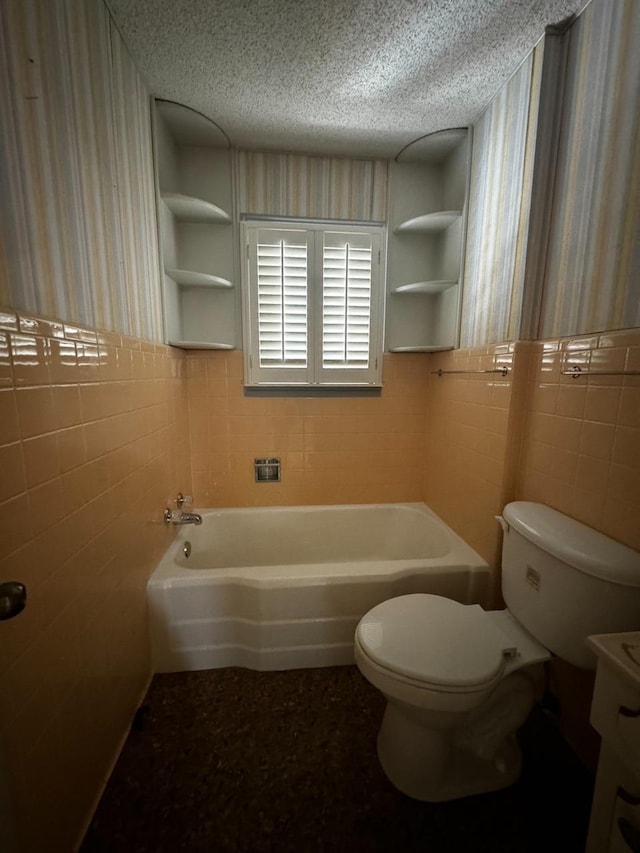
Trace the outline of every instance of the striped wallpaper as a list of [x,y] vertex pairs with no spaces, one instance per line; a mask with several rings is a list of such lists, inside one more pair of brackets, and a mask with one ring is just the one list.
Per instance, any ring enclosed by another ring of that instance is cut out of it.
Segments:
[[156,210],[155,183],[151,132],[150,97],[132,60],[115,27],[111,22],[112,70],[117,161],[118,167],[118,197],[120,217],[122,256],[124,313],[119,314],[120,321],[130,316],[136,327],[129,334],[155,340],[163,340]]
[[[593,0],[564,36],[548,36],[499,94],[474,128],[474,136],[461,346],[472,346],[524,337],[543,339],[640,326],[640,51],[640,4],[635,0]],[[540,102],[543,57],[548,80]]]
[[636,0],[593,0],[569,32],[567,76],[561,122],[557,172],[547,261],[543,289],[541,322],[538,337],[545,338],[640,326],[640,49],[640,2]]
[[499,93],[474,127],[461,333],[461,347],[469,347],[513,339],[518,336],[519,318],[523,294],[525,253],[531,183],[531,154],[534,140],[541,61],[537,48],[525,61]]
[[239,190],[239,212],[249,214],[363,221],[385,221],[387,214],[387,196],[388,162],[384,160],[374,161],[275,153],[239,152],[238,158]]
[[[161,340],[161,315],[148,98],[146,90],[101,0],[4,0],[0,10],[0,302],[42,316],[52,316],[149,339]],[[640,326],[640,135],[639,118],[640,76],[640,4],[635,0],[593,0],[569,31],[567,75],[561,119],[557,177],[550,214],[549,252],[537,281],[527,281],[527,288],[541,294],[541,318],[525,317],[525,332],[545,338]],[[500,92],[475,126],[461,336],[462,347],[518,338],[525,277],[525,261],[542,50],[539,46]],[[239,152],[239,212],[277,216],[386,221],[388,162],[273,153]]]
[[158,263],[150,136],[149,98],[102,0],[5,0],[0,6],[0,111],[3,118],[0,130],[0,232],[4,243],[0,271],[0,303],[41,316],[50,316],[150,339],[161,340]]

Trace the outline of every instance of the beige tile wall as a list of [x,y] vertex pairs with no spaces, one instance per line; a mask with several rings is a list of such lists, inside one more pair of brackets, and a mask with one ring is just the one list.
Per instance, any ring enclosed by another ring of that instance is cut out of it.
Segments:
[[[19,795],[18,817],[28,827],[32,849],[69,850],[98,793],[148,677],[145,582],[173,533],[158,522],[162,508],[179,487],[194,492],[198,505],[233,506],[424,500],[494,566],[499,565],[500,530],[494,518],[513,497],[543,501],[635,547],[640,547],[640,377],[563,378],[561,369],[575,364],[596,369],[640,369],[640,330],[556,341],[497,345],[434,355],[385,355],[383,391],[378,398],[245,398],[242,386],[241,352],[190,352],[185,355],[160,345],[3,311],[0,323],[0,578],[25,580],[29,589],[29,606],[21,616],[2,625],[0,710],[3,730],[17,733],[5,747]],[[281,484],[255,484],[252,459],[268,454],[283,458]],[[434,375],[431,371],[491,369],[505,365],[510,374]]]
[[543,341],[534,345],[529,381],[525,437],[523,444],[518,489],[518,498],[543,502],[636,549],[640,549],[640,376],[584,376],[578,379],[562,375],[562,370],[570,370],[576,365],[585,370],[601,371],[640,370],[640,329],[582,337]]
[[0,625],[1,730],[12,735],[4,743],[9,775],[15,784],[17,822],[27,834],[25,850],[68,853],[81,832],[149,677],[145,587],[147,578],[174,533],[159,521],[165,502],[179,488],[190,489],[186,388],[182,378],[184,361],[180,352],[135,339],[26,316],[0,310],[0,579],[26,582],[29,605],[21,615]]
[[[560,366],[591,365],[592,369],[640,369],[640,330],[537,343],[520,342],[428,355],[386,355],[381,398],[245,398],[242,386],[242,353],[189,352],[187,366],[194,491],[199,504],[217,506],[424,500],[495,567],[500,564],[500,530],[494,518],[508,501],[517,498],[543,501],[626,543],[639,547],[640,377],[561,377]],[[268,454],[282,457],[283,481],[279,484],[255,484],[252,459]],[[436,376],[431,371],[491,369],[505,364],[510,375],[479,374]]]
[[485,369],[504,363],[513,368],[507,380],[489,375],[437,377],[431,374],[424,500],[493,565],[499,565],[500,534],[493,518],[508,500],[516,499],[541,501],[635,548],[640,549],[640,376],[563,376],[562,371],[577,366],[595,371],[640,370],[640,329],[538,342],[523,342],[443,353],[434,358],[430,369]]
[[477,371],[508,367],[509,375],[475,373],[442,375],[430,374],[430,394],[426,459],[424,475],[424,501],[493,566],[499,565],[500,534],[494,516],[500,514],[514,487],[512,467],[508,464],[518,444],[521,425],[522,378],[528,353],[526,344],[502,344],[440,353],[430,361],[430,370]]
[[[422,471],[427,412],[428,356],[418,354],[386,355],[384,365],[384,387],[380,397],[312,398],[308,397],[246,398],[242,387],[242,352],[190,352],[186,358],[194,489],[199,505],[230,506],[354,503],[422,500]],[[282,483],[255,484],[253,459],[266,456],[279,456],[282,461]]]

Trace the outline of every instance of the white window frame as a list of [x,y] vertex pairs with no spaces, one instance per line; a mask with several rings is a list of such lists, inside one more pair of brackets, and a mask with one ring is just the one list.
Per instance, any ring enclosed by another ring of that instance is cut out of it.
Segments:
[[[283,219],[250,217],[241,222],[242,260],[243,331],[245,368],[245,387],[268,387],[369,388],[381,387],[384,332],[386,229],[383,223],[359,223],[325,220]],[[261,366],[259,354],[257,286],[257,257],[258,231],[265,230],[300,232],[300,237],[306,241],[308,253],[307,346],[307,367]],[[324,235],[332,233],[366,234],[371,238],[372,258],[369,346],[367,367],[323,367],[323,259]]]

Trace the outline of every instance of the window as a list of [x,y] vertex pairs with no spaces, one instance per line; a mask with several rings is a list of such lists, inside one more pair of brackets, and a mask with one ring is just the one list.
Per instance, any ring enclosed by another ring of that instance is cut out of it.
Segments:
[[263,385],[380,386],[382,352],[383,284],[382,270],[383,226],[293,221],[252,220],[244,223],[246,250],[246,283],[244,305],[245,356],[246,360],[245,379],[249,386]]

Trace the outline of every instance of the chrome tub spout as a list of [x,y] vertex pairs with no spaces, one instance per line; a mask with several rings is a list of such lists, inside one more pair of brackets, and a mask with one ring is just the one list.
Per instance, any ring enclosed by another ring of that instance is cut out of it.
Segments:
[[193,512],[181,512],[178,520],[173,523],[182,525],[189,524],[202,525],[202,518],[200,514]]
[[202,525],[202,517],[200,514],[193,512],[189,512],[173,511],[167,508],[164,513],[164,520],[166,524],[182,525],[193,524],[198,525]]

